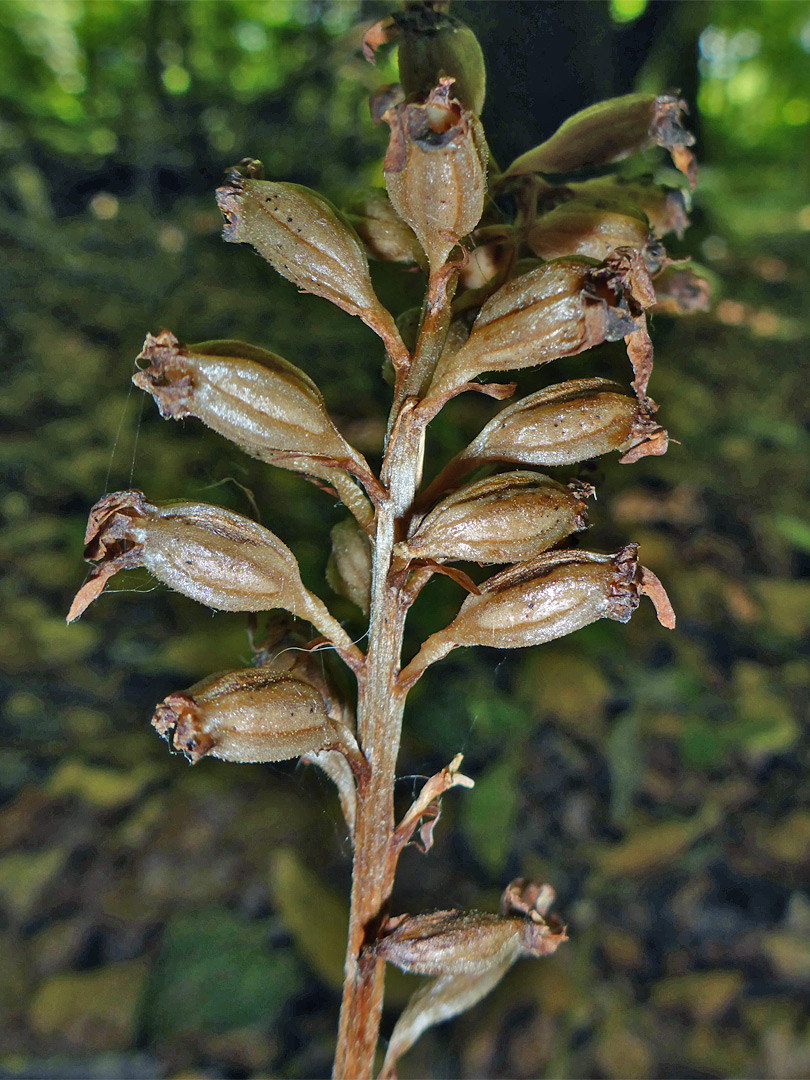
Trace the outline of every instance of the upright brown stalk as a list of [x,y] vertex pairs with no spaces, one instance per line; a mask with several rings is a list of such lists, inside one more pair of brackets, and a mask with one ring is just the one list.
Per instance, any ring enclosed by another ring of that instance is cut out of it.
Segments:
[[[406,695],[426,670],[456,648],[485,645],[511,649],[543,644],[604,617],[625,623],[646,594],[664,627],[676,621],[663,587],[629,543],[610,555],[560,545],[586,527],[589,483],[539,474],[533,467],[564,468],[616,450],[624,463],[667,451],[668,438],[646,393],[654,356],[646,319],[669,263],[659,237],[684,228],[688,193],[619,175],[562,183],[559,175],[605,166],[656,145],[668,148],[676,165],[694,182],[691,136],[679,125],[683,104],[671,95],[630,95],[588,108],[500,173],[491,168],[479,116],[484,98],[484,63],[475,37],[438,2],[424,1],[368,30],[364,51],[398,39],[402,85],[381,90],[373,105],[391,130],[384,165],[386,190],[359,194],[348,217],[317,193],[288,182],[265,180],[259,160],[246,158],[229,170],[216,196],[225,219],[225,240],[250,244],[283,276],[362,319],[381,338],[394,372],[395,384],[379,478],[331,421],[318,388],[302,370],[271,352],[234,340],[185,345],[167,330],[147,336],[135,380],[168,419],[195,417],[259,461],[304,474],[336,495],[351,516],[334,529],[328,581],[369,615],[365,656],[320,598],[304,586],[294,554],[277,535],[238,514],[200,502],[153,504],[138,490],[108,494],[90,511],[85,556],[96,565],[70,607],[69,620],[79,617],[117,571],[142,565],[167,586],[215,609],[255,613],[281,608],[318,633],[288,627],[300,648],[286,649],[278,634],[256,652],[255,667],[221,674],[167,696],[154,713],[153,726],[193,764],[206,755],[232,762],[266,762],[297,756],[324,769],[335,783],[354,850],[351,909],[334,1078],[368,1080],[373,1072],[382,1007],[385,962],[430,979],[413,996],[393,1029],[379,1077],[394,1078],[397,1062],[426,1029],[475,1005],[521,956],[546,956],[566,940],[565,926],[550,913],[552,887],[517,879],[506,887],[498,914],[448,910],[419,915],[392,914],[396,860],[410,841],[427,853],[445,792],[474,782],[460,772],[461,755],[428,780],[398,823],[392,798]],[[499,400],[514,394],[515,382],[480,382],[482,376],[540,366],[608,342],[623,343],[633,374],[631,390],[602,378],[581,378],[549,386],[502,408],[449,464],[427,463],[432,480],[422,487],[426,426],[452,397],[473,390]],[[427,638],[404,670],[400,666],[405,621],[410,605],[436,572],[450,576],[467,594],[454,620]],[[399,320],[378,301],[369,269],[368,256],[417,265],[428,274],[423,307]],[[311,653],[325,640],[358,679],[357,703],[342,698]],[[482,581],[450,563],[502,567]],[[670,287],[666,310],[679,309]]]

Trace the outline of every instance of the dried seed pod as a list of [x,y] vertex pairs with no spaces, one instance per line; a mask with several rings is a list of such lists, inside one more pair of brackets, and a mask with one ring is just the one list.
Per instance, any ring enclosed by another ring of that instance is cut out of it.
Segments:
[[624,452],[622,463],[636,460],[642,456],[663,454],[667,449],[668,434],[652,420],[652,405],[625,395],[619,386],[609,380],[597,379],[574,380],[550,386],[507,407],[498,413],[456,460],[470,469],[485,462],[502,461],[548,466],[573,464],[617,450]]
[[576,258],[553,261],[507,282],[482,307],[466,343],[455,352],[440,359],[424,406],[430,411],[481,373],[512,370],[540,365],[561,357],[575,355],[605,341],[619,340],[633,330],[634,322],[625,300],[631,289],[620,273]]
[[370,603],[372,564],[370,543],[367,535],[352,518],[336,524],[331,531],[332,550],[328,561],[326,574],[328,583],[337,593],[358,606],[364,613],[368,614]]
[[586,167],[599,166],[616,162],[655,145],[668,149],[677,168],[687,176],[692,188],[696,178],[694,155],[686,148],[694,145],[695,139],[682,125],[682,116],[688,106],[674,94],[631,94],[598,103],[572,116],[545,142],[517,158],[503,174],[504,178],[534,172],[554,174],[567,173]]
[[403,688],[412,685],[428,667],[456,647],[482,645],[499,648],[520,648],[541,644],[569,634],[601,618],[627,622],[638,605],[640,593],[653,599],[660,622],[669,628],[674,627],[674,614],[660,582],[637,562],[637,544],[628,544],[613,556],[575,550],[549,552],[530,561],[513,566],[483,582],[480,594],[468,596],[452,623],[426,640],[419,653],[403,671],[399,679]]
[[[521,938],[518,948],[504,948],[502,957],[483,970],[441,974],[413,995],[397,1022],[390,1038],[379,1080],[394,1080],[396,1062],[417,1040],[424,1031],[469,1009],[494,988],[518,956],[528,954],[537,956],[550,954],[567,939],[564,925],[553,917],[547,923],[543,917],[555,894],[550,887],[517,881],[510,884],[504,896],[501,913],[507,932],[512,925]],[[414,919],[394,920],[394,933],[400,932],[410,940],[410,948],[415,951],[418,947],[419,934],[423,933],[422,948],[429,948],[431,930],[441,932],[441,925],[462,940],[466,931],[469,939],[466,943],[474,956],[480,941],[486,948],[492,925],[488,916],[473,916],[483,921],[479,938],[472,923],[466,930],[455,924],[458,912],[440,912],[433,916],[418,916]],[[548,902],[542,910],[539,904],[532,907],[507,905],[506,897],[517,888],[528,891]],[[394,953],[402,946],[392,944]]]
[[347,209],[346,217],[357,233],[364,245],[369,256],[382,261],[417,264],[427,269],[424,252],[414,232],[395,211],[386,192],[381,189],[371,189],[356,196]]
[[526,242],[536,256],[547,260],[569,255],[579,255],[603,261],[619,246],[632,247],[644,252],[653,240],[646,220],[628,213],[593,206],[579,200],[573,200],[559,206],[533,221],[526,230]]
[[213,341],[191,346],[182,345],[172,333],[162,330],[156,337],[148,334],[138,361],[147,361],[151,366],[134,374],[132,383],[153,396],[164,418],[179,419],[194,416],[254,458],[289,470],[308,473],[332,485],[344,502],[365,525],[374,513],[365,496],[346,472],[345,465],[365,478],[372,476],[364,458],[342,438],[329,417],[318,387],[304,372],[277,355],[239,341]]
[[482,564],[516,562],[530,559],[554,546],[567,536],[586,527],[587,513],[584,499],[592,489],[573,483],[567,487],[542,474],[526,471],[514,471],[487,478],[465,486],[444,499],[422,519],[405,542],[396,546],[399,557],[431,559],[436,562],[467,560]]
[[143,567],[171,588],[212,608],[230,611],[259,611],[282,608],[312,623],[349,657],[359,662],[360,654],[338,623],[333,619],[323,603],[303,586],[296,557],[273,533],[247,518],[215,506],[194,502],[178,502],[161,506],[149,503],[139,490],[116,492],[102,498],[92,509],[86,533],[85,559],[98,563],[74,599],[67,622],[78,618],[103,589],[107,580],[121,569]]
[[244,169],[230,171],[227,184],[217,189],[217,201],[226,221],[223,236],[226,241],[251,244],[278,272],[305,291],[324,297],[351,314],[358,316],[382,337],[395,360],[403,362],[407,359],[392,316],[379,301],[372,286],[366,255],[358,237],[333,205],[320,194],[299,185],[252,179],[243,175]]
[[673,231],[680,240],[689,224],[687,213],[690,206],[689,191],[656,183],[652,177],[640,177],[632,180],[614,176],[590,179],[585,181],[569,183],[566,187],[577,200],[587,200],[597,205],[620,206],[628,203],[627,209],[637,206],[647,217],[654,235],[662,237]]
[[668,267],[656,277],[654,282],[656,298],[654,313],[659,314],[676,315],[689,314],[708,310],[710,306],[711,287],[708,281],[699,275],[690,267],[676,264]]
[[400,81],[407,98],[425,96],[438,84],[441,77],[454,78],[454,97],[476,116],[480,116],[485,99],[485,68],[482,50],[472,30],[457,18],[446,12],[420,5],[392,16],[399,31],[398,62]]
[[523,920],[518,917],[510,918],[487,913],[456,911],[440,911],[416,916],[402,916],[391,921],[394,928],[371,947],[373,953],[409,973],[424,975],[480,974],[504,962],[514,960],[521,953]]
[[482,216],[486,183],[486,147],[481,126],[475,115],[462,107],[454,97],[452,82],[451,78],[440,83],[422,104],[403,104],[388,110],[383,117],[391,127],[390,141],[383,166],[386,186],[391,202],[398,214],[414,231],[428,258],[431,274],[436,273],[445,263],[453,247],[474,229]]
[[243,763],[276,761],[324,750],[356,751],[356,744],[349,730],[328,715],[324,699],[308,682],[261,667],[213,675],[183,692],[170,694],[157,707],[152,722],[155,729],[193,764],[208,755],[227,761]]

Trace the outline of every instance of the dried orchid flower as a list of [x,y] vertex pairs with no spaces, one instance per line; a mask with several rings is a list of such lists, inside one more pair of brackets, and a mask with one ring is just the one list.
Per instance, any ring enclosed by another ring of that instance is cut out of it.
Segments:
[[[672,95],[633,94],[591,106],[499,173],[491,166],[480,118],[485,86],[482,54],[473,34],[437,0],[426,0],[371,27],[363,42],[369,60],[383,43],[398,41],[401,84],[375,93],[371,109],[390,129],[383,168],[386,190],[360,191],[344,214],[320,194],[282,179],[265,179],[260,161],[248,157],[229,170],[217,196],[229,242],[250,244],[282,276],[363,320],[381,338],[394,373],[394,388],[380,473],[340,434],[310,376],[273,352],[234,340],[185,345],[166,329],[146,338],[134,384],[152,396],[165,419],[195,418],[261,462],[307,475],[341,499],[349,516],[333,529],[327,576],[331,586],[369,616],[364,653],[317,595],[304,587],[294,553],[273,532],[238,514],[200,502],[154,503],[138,490],[107,494],[91,509],[85,555],[95,566],[70,607],[69,620],[79,617],[117,571],[143,566],[164,584],[213,609],[236,612],[282,611],[312,627],[293,650],[281,647],[290,627],[282,622],[256,650],[256,667],[217,674],[165,698],[156,708],[153,726],[193,764],[206,755],[228,762],[268,762],[296,756],[323,769],[335,783],[354,852],[351,910],[335,1078],[370,1078],[378,1039],[386,962],[432,980],[415,993],[393,1030],[380,1076],[394,1078],[397,1061],[426,1029],[475,1005],[520,957],[546,957],[567,940],[565,926],[549,913],[553,889],[518,879],[506,887],[499,914],[450,911],[392,916],[394,877],[400,853],[410,843],[428,852],[446,792],[474,785],[460,770],[461,755],[427,781],[402,819],[395,820],[393,792],[403,713],[409,688],[453,648],[478,646],[535,647],[604,618],[626,623],[646,595],[664,628],[676,621],[661,581],[638,561],[637,544],[606,555],[572,546],[585,526],[590,484],[544,473],[618,450],[623,464],[667,451],[668,437],[646,392],[654,357],[645,312],[696,310],[706,301],[706,285],[687,265],[669,263],[661,237],[686,228],[689,193],[605,168],[650,147],[664,147],[694,186],[693,138],[681,125],[685,104]],[[450,398],[473,389],[501,401],[515,393],[516,383],[478,380],[541,366],[623,339],[633,373],[632,390],[593,374],[548,386],[502,407],[465,449],[448,463],[424,462],[425,428]],[[467,592],[454,619],[427,639],[407,666],[400,663],[407,609],[437,572],[449,576]],[[368,258],[403,264],[426,276],[423,310],[396,319],[376,295]],[[357,678],[356,700],[344,699],[312,654],[324,642]],[[478,586],[457,563],[503,566]],[[435,479],[422,484],[423,466]]]

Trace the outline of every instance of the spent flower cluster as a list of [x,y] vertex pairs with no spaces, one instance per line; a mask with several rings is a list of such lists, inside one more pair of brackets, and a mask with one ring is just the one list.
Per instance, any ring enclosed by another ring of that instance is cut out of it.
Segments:
[[[157,505],[135,490],[106,494],[89,514],[86,556],[95,566],[73,602],[68,619],[80,616],[118,570],[143,566],[166,585],[218,611],[283,611],[316,629],[317,637],[283,628],[256,653],[256,667],[217,674],[166,698],[156,709],[153,726],[193,764],[208,754],[232,762],[267,762],[299,756],[334,779],[354,849],[352,901],[335,1077],[368,1077],[374,1067],[386,962],[431,979],[413,997],[392,1031],[381,1076],[394,1077],[397,1060],[428,1027],[473,1006],[520,956],[546,956],[567,939],[563,922],[549,914],[553,889],[520,880],[507,887],[499,914],[446,910],[415,916],[391,914],[392,890],[398,855],[409,842],[429,850],[443,795],[453,787],[472,787],[457,758],[427,783],[399,823],[393,812],[394,777],[406,695],[428,667],[458,647],[520,648],[542,644],[604,618],[626,622],[646,594],[667,628],[675,618],[659,579],[639,563],[635,543],[609,555],[583,550],[570,538],[587,527],[588,483],[540,473],[618,451],[624,464],[666,452],[668,439],[647,392],[654,357],[646,317],[651,310],[687,312],[705,304],[705,286],[692,270],[667,258],[661,237],[687,227],[688,188],[608,167],[656,146],[666,148],[691,189],[696,174],[690,135],[680,123],[685,107],[675,94],[634,94],[600,103],[570,118],[553,136],[500,171],[490,159],[480,118],[485,86],[482,53],[472,32],[437,3],[416,4],[370,28],[363,42],[369,60],[381,45],[397,41],[401,83],[376,92],[371,112],[391,129],[384,162],[385,190],[358,192],[343,213],[316,191],[264,176],[260,161],[247,158],[231,169],[217,194],[228,242],[249,244],[287,279],[362,319],[380,337],[393,370],[393,397],[381,467],[377,472],[334,426],[315,383],[287,359],[239,340],[183,344],[167,329],[146,338],[134,384],[152,396],[165,419],[196,418],[255,459],[305,475],[341,500],[350,515],[334,529],[328,581],[368,615],[368,646],[363,653],[320,598],[304,586],[294,554],[275,534],[239,514],[197,501]],[[426,427],[449,400],[467,391],[509,399],[517,387],[488,377],[542,365],[613,341],[624,341],[633,377],[630,389],[596,376],[557,383],[503,407],[469,445],[422,484]],[[452,622],[428,638],[408,664],[401,666],[402,631],[411,604],[435,573],[449,575],[467,594]],[[427,280],[423,307],[396,317],[377,299],[368,257],[420,268]],[[343,700],[313,653],[326,642],[358,681],[356,700]],[[477,584],[458,562],[504,567]],[[304,642],[297,651],[281,648],[292,631]]]

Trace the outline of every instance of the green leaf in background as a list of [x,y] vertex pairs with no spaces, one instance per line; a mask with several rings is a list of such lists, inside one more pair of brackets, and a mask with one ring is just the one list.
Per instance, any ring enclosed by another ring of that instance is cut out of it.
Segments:
[[795,515],[780,513],[773,513],[764,516],[762,520],[764,525],[773,531],[795,549],[806,554],[810,553],[810,521]]
[[267,923],[249,921],[226,911],[211,908],[185,912],[172,918],[166,927],[152,975],[144,1020],[150,1035],[160,1038],[170,1038],[186,1032],[219,1032],[273,1023],[288,998],[297,991],[302,976],[290,949],[266,947]]
[[493,876],[497,876],[502,868],[510,847],[518,806],[517,771],[512,759],[504,759],[491,766],[481,775],[475,777],[475,787],[464,801],[462,815],[463,827],[474,853],[482,864]]

